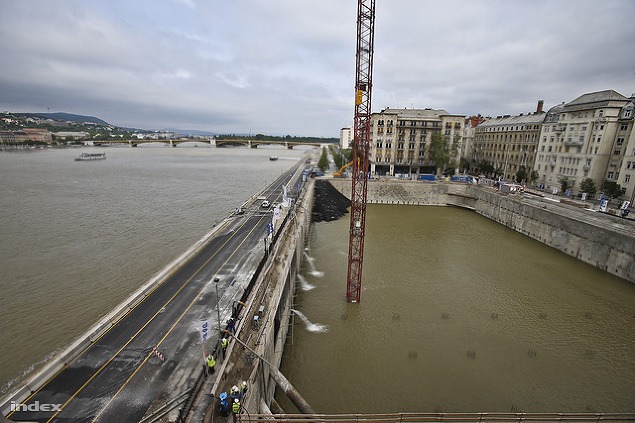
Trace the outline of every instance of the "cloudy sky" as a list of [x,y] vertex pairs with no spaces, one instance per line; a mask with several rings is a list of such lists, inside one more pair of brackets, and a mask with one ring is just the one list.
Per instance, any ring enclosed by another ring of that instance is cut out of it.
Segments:
[[[113,124],[148,129],[173,128],[207,130],[215,132],[338,137],[340,127],[351,125],[354,106],[356,0],[0,0],[0,110],[18,112],[66,112],[96,116]],[[544,99],[546,108],[588,92],[613,89],[629,97],[635,90],[635,1],[631,0],[442,0],[377,0],[376,11],[373,111],[387,107],[442,108],[453,114],[501,115],[534,111],[538,99]]]

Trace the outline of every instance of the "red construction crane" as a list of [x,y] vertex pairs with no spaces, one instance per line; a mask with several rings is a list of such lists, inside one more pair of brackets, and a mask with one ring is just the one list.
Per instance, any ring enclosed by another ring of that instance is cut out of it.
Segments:
[[356,65],[354,133],[353,148],[352,181],[348,266],[347,287],[347,301],[357,303],[360,299],[364,242],[368,176],[369,168],[370,136],[372,79],[374,40],[375,0],[358,0]]

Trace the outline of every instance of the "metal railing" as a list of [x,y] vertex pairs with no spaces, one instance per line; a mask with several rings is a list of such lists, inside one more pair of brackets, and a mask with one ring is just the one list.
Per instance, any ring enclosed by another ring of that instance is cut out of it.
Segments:
[[467,423],[476,422],[486,423],[491,422],[501,423],[524,422],[631,422],[635,422],[635,413],[396,413],[392,414],[265,414],[241,414],[241,423],[262,420],[274,420],[295,423],[326,423],[330,422],[341,423],[368,423],[372,422],[401,423],[440,422],[463,422]]

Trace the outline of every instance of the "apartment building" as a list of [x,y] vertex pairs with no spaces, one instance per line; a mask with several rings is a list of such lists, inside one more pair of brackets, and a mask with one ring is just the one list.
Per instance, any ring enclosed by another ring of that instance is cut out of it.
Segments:
[[463,136],[461,142],[461,148],[460,157],[463,158],[474,160],[474,142],[475,128],[486,120],[480,114],[466,118],[464,127]]
[[449,114],[446,110],[422,109],[396,109],[386,108],[380,112],[371,114],[371,128],[370,141],[371,145],[370,160],[370,167],[371,175],[389,175],[402,174],[415,175],[423,173],[436,173],[436,168],[428,153],[428,149],[433,132],[440,132],[451,142],[460,142],[463,132],[465,116]]
[[52,133],[45,129],[29,128],[24,128],[22,131],[28,135],[30,140],[35,141],[48,143],[52,143]]
[[[623,110],[630,100],[612,89],[584,94],[568,103],[555,106],[549,110],[542,126],[534,168],[539,174],[538,183],[543,184],[548,191],[560,190],[562,180],[566,178],[573,195],[578,194],[580,182],[586,178],[592,178],[599,189],[605,179],[613,180],[617,178],[625,151],[624,146],[629,123],[621,122]],[[625,134],[617,146],[618,133]]]
[[535,112],[526,114],[497,116],[496,118],[487,118],[475,127],[472,151],[472,160],[477,163],[486,161],[493,165],[495,170],[499,172],[501,177],[505,180],[515,180],[518,172],[523,169],[528,176],[534,166],[540,133],[542,124],[547,114],[543,111],[543,101],[539,100]]
[[341,149],[347,149],[352,148],[352,147],[354,136],[353,128],[351,127],[345,127],[340,129],[340,140],[339,144]]
[[[635,109],[635,94],[630,98],[628,103],[622,108],[618,125],[618,129],[613,148],[613,156],[610,161],[606,179],[619,183],[625,193],[624,196],[631,204],[631,208],[635,206],[635,125],[634,121]],[[617,172],[613,173],[615,168],[618,168]]]

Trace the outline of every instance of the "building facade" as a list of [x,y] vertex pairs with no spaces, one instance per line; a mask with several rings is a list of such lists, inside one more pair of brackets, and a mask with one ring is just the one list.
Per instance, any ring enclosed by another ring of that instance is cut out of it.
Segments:
[[[449,114],[446,110],[420,109],[395,109],[387,108],[371,115],[370,141],[371,145],[370,158],[370,171],[372,176],[401,174],[406,175],[416,175],[424,173],[436,173],[436,167],[429,154],[428,150],[433,133],[438,132],[442,133],[449,142],[460,142],[465,121],[465,116]],[[458,166],[458,157],[454,166]]]
[[354,134],[353,132],[353,128],[351,127],[345,127],[340,129],[340,142],[339,144],[341,149],[348,149],[352,147]]
[[[624,198],[629,201],[632,208],[635,204],[635,125],[634,121],[635,109],[635,95],[632,95],[628,102],[621,111],[620,118],[618,121],[618,130],[613,149],[613,155],[607,173],[607,180],[612,180],[620,184],[624,191]],[[612,164],[614,164],[618,170],[614,175],[608,173],[613,171]]]
[[[539,174],[538,183],[551,192],[557,192],[561,190],[562,181],[566,179],[571,195],[580,194],[580,182],[586,178],[592,178],[599,189],[605,180],[617,180],[625,151],[623,147],[626,141],[627,126],[620,127],[628,123],[621,122],[622,111],[629,101],[626,97],[612,90],[607,90],[585,94],[568,103],[555,106],[548,111],[541,131],[536,160],[534,168]],[[618,133],[623,134],[618,147]]]
[[475,130],[477,126],[485,121],[485,118],[480,115],[471,116],[466,118],[464,127],[463,136],[461,143],[461,150],[460,157],[473,161],[474,161],[474,140]]
[[33,141],[48,143],[50,144],[52,141],[52,136],[51,132],[45,129],[29,128],[24,128],[23,131],[28,135],[30,140]]
[[534,166],[540,133],[542,124],[547,114],[543,111],[543,101],[539,100],[535,113],[499,116],[495,118],[489,118],[477,125],[474,131],[474,139],[472,149],[472,159],[476,164],[486,161],[492,165],[498,175],[505,180],[511,181],[517,179],[517,175],[525,175],[521,179],[527,181]]

